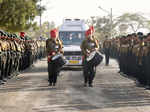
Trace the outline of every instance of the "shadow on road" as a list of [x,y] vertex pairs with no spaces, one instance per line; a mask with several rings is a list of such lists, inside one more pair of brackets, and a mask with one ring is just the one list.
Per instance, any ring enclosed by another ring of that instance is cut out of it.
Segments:
[[[146,106],[150,105],[150,94],[149,94],[141,88],[134,87],[133,85],[125,85],[119,84],[121,85],[103,84],[105,85],[99,84],[101,85],[96,85],[95,84],[96,88],[88,88],[80,87],[76,85],[73,86],[76,91],[82,91],[82,94],[85,94],[85,97],[88,96],[87,99],[88,100],[93,99],[93,105],[88,102],[84,102],[86,101],[81,97],[77,99],[73,99],[72,101],[68,102],[68,105],[76,105],[73,107],[83,111],[88,110],[96,109],[111,108],[129,107]],[[99,104],[95,107],[94,103],[99,101],[94,101],[95,99],[100,100]],[[97,88],[98,86],[100,90],[101,88],[101,92],[95,91]],[[100,98],[95,97],[97,96],[100,96]],[[76,95],[74,92],[72,95]],[[93,93],[93,95],[90,94]]]
[[82,67],[80,66],[66,66],[62,68],[62,71],[82,71]]
[[[23,73],[34,73],[43,72],[47,72],[47,70],[48,72],[47,67],[43,66],[44,67],[31,67],[23,71]],[[68,66],[70,67],[66,66],[64,67],[60,70],[65,71],[82,71],[82,67],[78,66]]]
[[44,67],[33,67],[27,68],[27,69],[22,72],[24,73],[34,73],[43,72],[47,72],[47,67],[43,66]]

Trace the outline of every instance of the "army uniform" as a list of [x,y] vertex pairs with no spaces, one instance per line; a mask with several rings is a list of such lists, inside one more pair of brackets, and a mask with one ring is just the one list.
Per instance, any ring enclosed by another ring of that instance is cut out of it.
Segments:
[[39,40],[37,42],[37,49],[38,47],[37,54],[37,59],[41,59],[42,55],[41,50],[41,44]]
[[2,39],[4,38],[4,34],[3,31],[0,31],[0,84],[4,84],[3,80],[4,78],[4,73],[3,75],[5,62],[3,58],[5,58],[2,56],[4,56],[3,52],[2,43],[3,43]]
[[25,40],[24,44],[25,48],[25,52],[24,50],[25,56],[23,60],[24,60],[24,69],[28,68],[31,64],[32,60],[32,53],[30,41],[28,38],[27,40]]
[[144,76],[143,74],[144,80],[144,84],[145,84],[147,89],[150,89],[150,71],[149,67],[150,61],[150,49],[149,51],[150,47],[150,35],[149,33],[146,39],[144,39],[143,50],[142,52],[143,56],[143,62],[142,60],[143,64],[142,62],[143,66],[143,68]]
[[97,40],[95,39],[97,38],[90,37],[94,39],[92,40],[87,39],[87,36],[85,40],[83,40],[83,41],[80,47],[81,47],[82,52],[83,56],[83,69],[84,83],[85,85],[83,86],[87,86],[87,82],[91,88],[93,85],[92,85],[94,77],[95,77],[96,69],[96,67],[88,65],[87,62],[86,57],[87,59],[87,52],[90,52],[96,49],[99,49],[99,45]]
[[111,45],[111,40],[108,40],[108,39],[104,41],[103,46],[104,51],[105,55],[105,64],[106,66],[109,65],[109,61],[110,53],[111,49],[110,51]]
[[146,78],[145,80],[144,67],[144,59],[143,61],[144,57],[143,52],[144,54],[143,50],[144,52],[143,46],[144,48],[143,44],[144,45],[142,40],[141,39],[137,45],[135,52],[136,54],[136,59],[135,57],[136,61],[136,76],[135,76],[137,79],[139,83],[140,84],[145,85],[146,81],[145,82]]
[[112,54],[111,52],[111,57],[115,57],[114,54],[116,55],[116,59],[118,60],[120,71],[121,72],[129,76],[134,77],[135,80],[136,78],[136,84],[139,86],[146,86],[147,89],[150,89],[150,68],[149,70],[150,62],[150,33],[146,36],[144,36],[142,32],[138,32],[137,34],[130,34],[126,36],[123,36],[118,39],[110,39],[111,43],[111,51],[116,53]]
[[134,68],[135,58],[132,52],[133,48],[134,45],[132,36],[131,35],[127,37],[128,49],[127,56],[126,60],[127,58],[126,62],[127,66],[126,64],[127,70],[126,68],[126,73],[128,76],[132,76],[133,78],[133,73],[135,76],[135,72],[133,72],[133,71],[135,67]]
[[9,57],[8,53],[9,54],[8,52],[9,48],[7,40],[6,41],[7,35],[5,34],[2,40],[2,60],[1,58],[2,63],[1,68],[2,66],[2,79],[5,83],[6,81],[7,75],[7,71],[9,66],[7,66]]
[[21,51],[22,53],[21,48],[21,44],[20,46],[19,41],[22,41],[20,40],[19,39],[17,36],[14,36],[14,42],[13,40],[14,44],[13,42],[14,46],[14,47],[16,54],[15,62],[14,66],[14,70],[13,70],[16,76],[17,75],[19,74],[20,63],[21,59]]
[[10,48],[9,53],[9,62],[8,75],[9,79],[14,73],[14,68],[16,56],[16,49],[14,43],[13,37],[11,35],[11,38],[10,36],[8,40]]
[[21,57],[19,65],[19,69],[20,71],[25,69],[25,56],[26,58],[25,51],[25,41],[23,40],[19,42],[19,43],[21,50]]
[[[63,53],[62,49],[63,47],[62,42],[58,39],[55,41],[51,39],[47,39],[46,42],[46,50],[48,58],[48,80],[50,85],[52,85],[53,83],[54,87],[57,82],[57,77],[59,74],[60,69],[58,65],[53,63],[52,59],[51,61],[52,56],[52,53],[55,52],[56,54],[59,53]],[[51,57],[49,57],[50,55]]]
[[[36,57],[38,50],[38,46],[35,42],[28,38],[25,38],[24,35],[26,33],[22,32],[20,33],[20,37],[19,37],[15,34],[7,33],[9,32],[0,31],[0,84],[4,84],[4,82],[6,82],[8,78],[10,78],[20,73],[18,72],[22,70],[23,70],[33,64],[34,61],[38,59]],[[44,54],[45,46],[45,44],[39,46],[42,46],[44,50],[43,49],[42,54]],[[42,43],[41,41],[40,43]],[[44,41],[43,42],[44,44]]]
[[118,58],[119,62],[118,60],[119,64],[120,72],[123,73],[125,72],[125,63],[124,62],[126,50],[126,46],[124,42],[125,40],[123,36],[120,40],[120,44],[119,53],[119,57]]

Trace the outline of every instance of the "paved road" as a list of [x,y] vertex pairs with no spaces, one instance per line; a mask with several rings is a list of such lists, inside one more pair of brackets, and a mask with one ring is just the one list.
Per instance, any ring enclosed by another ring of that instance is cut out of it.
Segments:
[[34,64],[34,67],[28,69],[15,78],[11,79],[4,85],[0,86],[0,112],[150,112],[150,92],[142,88],[136,87],[134,81],[125,77],[124,77],[117,73],[118,69],[117,64],[115,60],[111,60],[110,66],[106,67],[103,63],[97,68],[97,72],[93,88],[87,87],[83,87],[83,80],[82,73],[79,69],[75,68],[68,70],[64,69],[59,77],[57,87],[49,87],[47,80],[47,67],[46,58]]

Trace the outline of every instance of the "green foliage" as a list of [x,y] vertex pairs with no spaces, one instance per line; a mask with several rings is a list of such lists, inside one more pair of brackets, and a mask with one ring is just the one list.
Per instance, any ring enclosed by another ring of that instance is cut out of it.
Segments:
[[4,2],[2,1],[4,0],[0,0],[0,3]]
[[43,23],[40,29],[40,26],[35,25],[35,27],[31,27],[28,31],[27,29],[27,34],[34,38],[39,38],[41,34],[42,37],[49,38],[50,30],[54,28],[55,28],[55,24],[52,20],[52,22],[49,22],[47,21]]
[[34,27],[35,23],[33,23],[34,18],[38,15],[39,15],[41,10],[43,10],[43,6],[41,9],[38,4],[37,6],[38,0],[4,0],[0,0],[1,1],[3,2],[0,2],[0,15],[1,13],[0,20],[0,28],[6,31],[13,32],[17,32],[28,29],[33,25]]

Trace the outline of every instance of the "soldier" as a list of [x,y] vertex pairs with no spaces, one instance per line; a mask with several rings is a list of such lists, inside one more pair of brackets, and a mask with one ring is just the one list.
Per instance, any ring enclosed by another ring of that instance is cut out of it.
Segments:
[[19,65],[19,71],[26,69],[25,68],[24,64],[25,62],[25,46],[24,41],[26,41],[20,38],[20,40],[16,39],[18,40],[16,40],[20,47],[20,53],[21,55]]
[[80,47],[81,47],[82,52],[83,56],[83,70],[84,82],[84,86],[86,87],[88,82],[89,86],[89,87],[93,87],[92,82],[93,84],[93,80],[95,76],[96,71],[96,67],[88,65],[87,62],[86,58],[89,56],[92,51],[99,50],[99,45],[98,41],[94,38],[93,37],[92,33],[93,33],[91,29],[90,29],[86,31],[85,34],[86,37],[83,41]]
[[103,44],[104,51],[105,55],[105,65],[108,66],[109,64],[110,50],[111,44],[111,40],[107,38],[109,37],[107,36],[105,37],[106,39]]
[[19,42],[20,42],[20,38],[15,34],[13,34],[13,43],[14,41],[13,45],[14,43],[14,48],[16,53],[16,57],[14,62],[15,62],[14,66],[14,70],[12,71],[14,71],[14,75],[18,75],[19,73],[19,69],[21,57],[21,46]]
[[120,70],[119,73],[123,73],[124,71],[124,53],[125,55],[123,47],[124,41],[126,37],[124,36],[123,35],[120,39],[120,44],[119,42],[120,45],[118,54],[119,54],[118,58],[119,66]]
[[14,40],[12,34],[9,34],[8,37],[9,37],[7,41],[8,41],[10,48],[9,54],[10,52],[9,59],[9,63],[8,74],[8,78],[12,78],[11,77],[14,73],[14,69],[16,54],[16,49],[14,44]]
[[56,29],[54,29],[50,31],[50,34],[51,38],[46,40],[46,50],[48,58],[48,76],[49,86],[55,86],[55,85],[57,82],[57,76],[59,75],[59,71],[60,71],[59,65],[55,64],[52,59],[52,57],[59,53],[63,53],[62,47],[63,48],[62,42],[58,37],[58,33]]
[[144,86],[146,84],[146,80],[144,74],[145,76],[144,72],[143,59],[144,54],[143,56],[144,51],[143,47],[144,49],[144,43],[143,38],[144,36],[142,32],[138,32],[137,34],[139,39],[138,48],[136,51],[137,57],[136,55],[137,62],[136,60],[137,70],[136,75],[137,81],[138,82],[136,82],[138,86]]
[[8,44],[6,38],[7,40],[7,34],[5,33],[4,32],[2,38],[1,36],[2,40],[2,44],[1,42],[2,50],[2,54],[1,58],[2,56],[1,61],[1,68],[2,72],[1,73],[2,75],[1,80],[4,82],[8,81],[6,80],[7,76],[7,69],[8,67],[7,66],[8,60],[7,60],[9,56],[7,58],[8,52]]
[[26,68],[30,67],[33,63],[32,64],[33,60],[33,52],[31,40],[28,36],[25,36],[25,68]]
[[146,83],[145,81],[146,87],[146,89],[150,89],[150,71],[149,67],[150,61],[150,33],[148,33],[147,36],[148,37],[144,39],[143,53],[143,67],[144,71],[143,69],[144,73],[144,76],[146,77],[144,77],[146,80],[145,79]]
[[3,79],[3,73],[2,75],[3,71],[2,73],[3,69],[3,59],[2,54],[3,56],[2,45],[2,39],[4,34],[3,31],[0,31],[0,85],[3,84],[4,84]]
[[25,44],[26,44],[25,36],[25,32],[21,32],[20,31],[19,36],[21,40],[21,41],[17,43],[20,43],[21,51],[21,60],[19,65],[19,67],[20,65],[19,70],[24,70],[27,66],[27,60],[28,62],[26,52],[26,48]]

